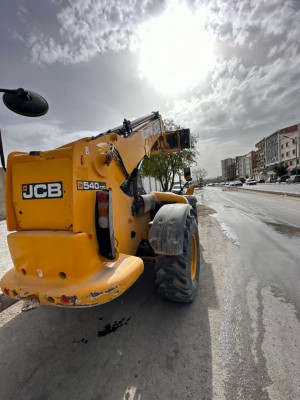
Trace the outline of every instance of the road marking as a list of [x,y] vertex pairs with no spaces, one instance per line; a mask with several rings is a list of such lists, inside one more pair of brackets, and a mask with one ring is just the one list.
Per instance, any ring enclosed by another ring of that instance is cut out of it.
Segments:
[[9,307],[5,310],[0,313],[0,328],[17,316],[21,313],[21,311],[23,303],[22,301],[18,301],[18,302]]

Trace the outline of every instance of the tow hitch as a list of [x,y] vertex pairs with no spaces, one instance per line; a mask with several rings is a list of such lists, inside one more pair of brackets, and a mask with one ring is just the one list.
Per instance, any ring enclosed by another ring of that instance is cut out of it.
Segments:
[[40,306],[40,303],[38,298],[33,298],[29,300],[24,300],[24,302],[21,310],[24,312],[30,311],[36,309]]

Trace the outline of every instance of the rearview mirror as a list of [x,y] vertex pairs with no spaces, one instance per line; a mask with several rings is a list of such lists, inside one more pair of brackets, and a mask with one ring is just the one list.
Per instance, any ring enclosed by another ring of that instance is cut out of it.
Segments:
[[46,100],[41,96],[34,92],[25,90],[22,88],[13,90],[7,89],[0,89],[0,92],[4,92],[3,99],[4,104],[12,111],[18,114],[29,117],[36,117],[41,116],[47,113],[48,109],[48,104]]

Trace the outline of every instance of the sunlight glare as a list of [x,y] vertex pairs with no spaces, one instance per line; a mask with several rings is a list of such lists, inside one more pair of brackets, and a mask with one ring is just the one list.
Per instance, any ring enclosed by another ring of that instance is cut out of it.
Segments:
[[140,28],[140,62],[139,67],[141,78],[145,78],[158,90],[166,94],[175,94],[183,92],[196,86],[200,82],[204,80],[207,74],[215,64],[214,45],[213,37],[204,29],[204,21],[203,14],[199,11],[192,14],[184,4],[171,8],[169,7],[163,15],[144,24]]

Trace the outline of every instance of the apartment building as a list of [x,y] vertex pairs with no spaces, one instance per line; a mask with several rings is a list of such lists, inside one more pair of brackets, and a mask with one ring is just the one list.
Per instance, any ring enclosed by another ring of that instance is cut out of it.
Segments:
[[280,161],[285,164],[287,168],[291,170],[296,167],[299,163],[300,153],[300,124],[298,124],[279,130],[280,138]]
[[245,168],[246,172],[245,177],[248,178],[253,178],[253,170],[256,168],[257,164],[257,155],[256,151],[250,151],[245,157]]
[[253,178],[259,181],[262,180],[266,180],[267,178],[267,173],[265,163],[265,138],[264,138],[259,141],[259,142],[255,144],[257,157],[256,162],[256,166],[253,170]]
[[238,179],[247,177],[246,176],[246,155],[241,155],[243,156],[238,156],[235,158],[236,162],[236,178]]
[[276,165],[280,163],[280,141],[279,132],[277,131],[266,137],[265,142],[265,161],[266,169],[268,177],[276,177],[276,173],[274,169],[275,165]]
[[[279,130],[260,140],[255,146],[257,150],[255,151],[251,151],[243,156],[236,156],[235,159],[229,158],[231,159],[222,160],[222,176],[225,181],[230,177],[235,176],[239,179],[249,177],[259,180],[265,180],[269,177],[277,177],[276,169],[278,165],[283,163],[288,173],[297,166],[300,172],[300,124],[296,124]],[[235,175],[232,175],[234,170],[235,168]]]
[[235,158],[229,158],[227,159],[221,160],[222,168],[222,178],[225,182],[226,181],[230,179],[234,179],[236,175],[236,165]]

